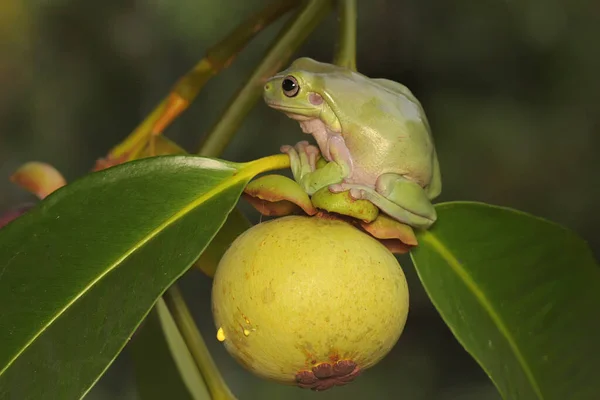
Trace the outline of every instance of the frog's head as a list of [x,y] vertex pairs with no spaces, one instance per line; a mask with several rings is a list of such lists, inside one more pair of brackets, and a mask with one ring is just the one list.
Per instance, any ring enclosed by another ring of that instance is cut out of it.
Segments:
[[309,58],[299,58],[287,69],[270,78],[266,83],[264,87],[263,97],[267,105],[284,113],[293,119],[300,121],[319,119],[329,126],[336,126],[337,118],[328,104],[328,96],[325,89],[325,82],[328,74],[339,68],[330,64],[321,63]]

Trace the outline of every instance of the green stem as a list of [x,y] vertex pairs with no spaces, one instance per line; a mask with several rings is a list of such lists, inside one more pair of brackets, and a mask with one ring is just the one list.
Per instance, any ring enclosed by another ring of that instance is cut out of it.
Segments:
[[168,289],[164,296],[165,302],[196,364],[204,379],[213,400],[236,400],[221,375],[204,341],[184,300],[178,287],[175,284]]
[[237,55],[255,36],[280,17],[298,5],[301,0],[274,0],[263,9],[241,23],[229,34],[222,40],[210,48],[202,59],[189,71],[175,83],[170,92],[145,118],[126,139],[112,149],[109,154],[109,159],[118,159],[127,155],[129,160],[136,158],[146,145],[150,134],[154,130],[162,131],[194,100],[207,81],[231,64]]
[[261,96],[263,85],[267,78],[276,73],[282,66],[286,64],[292,55],[327,13],[331,5],[331,0],[308,0],[306,4],[293,18],[290,24],[284,30],[276,41],[271,47],[262,61],[256,68],[245,84],[236,94],[225,111],[219,118],[217,122],[203,141],[202,145],[198,153],[203,156],[216,157],[221,154],[246,116]]
[[334,62],[337,65],[356,71],[356,42],[357,8],[356,0],[338,0],[339,16],[339,36],[337,50]]
[[230,65],[239,52],[259,33],[281,16],[300,4],[300,0],[272,0],[271,3],[262,10],[249,18],[238,26],[237,28],[221,41],[209,49],[206,54],[205,58],[211,66],[211,70],[207,75],[201,68],[199,73],[193,69],[177,83],[172,92],[177,92],[181,97],[191,102],[198,94],[200,90],[211,76]]

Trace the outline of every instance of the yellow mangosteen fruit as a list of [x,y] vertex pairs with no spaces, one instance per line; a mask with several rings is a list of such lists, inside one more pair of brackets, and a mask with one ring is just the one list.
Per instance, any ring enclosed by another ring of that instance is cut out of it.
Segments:
[[319,390],[349,383],[364,370],[374,365],[389,353],[398,340],[405,326],[409,304],[407,282],[398,261],[388,249],[374,238],[346,222],[319,214],[313,217],[301,216],[288,216],[255,225],[237,238],[221,259],[214,278],[212,294],[212,306],[218,337],[232,356],[254,374],[276,382]]

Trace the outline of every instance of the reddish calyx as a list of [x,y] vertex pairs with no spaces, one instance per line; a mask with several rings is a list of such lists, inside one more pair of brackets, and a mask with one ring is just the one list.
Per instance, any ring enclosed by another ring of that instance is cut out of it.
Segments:
[[305,370],[299,371],[296,375],[296,382],[297,386],[317,391],[321,391],[329,389],[335,386],[341,386],[351,382],[362,372],[357,364],[351,360],[341,360],[334,363],[327,362],[318,364],[310,370]]

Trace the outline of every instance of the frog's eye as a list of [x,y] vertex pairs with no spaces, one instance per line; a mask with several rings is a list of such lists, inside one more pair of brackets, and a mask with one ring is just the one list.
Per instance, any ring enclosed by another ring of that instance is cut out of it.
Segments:
[[286,76],[282,82],[282,88],[284,92],[284,94],[288,97],[293,97],[297,95],[298,93],[300,88],[297,81],[293,76],[289,75],[287,76]]

